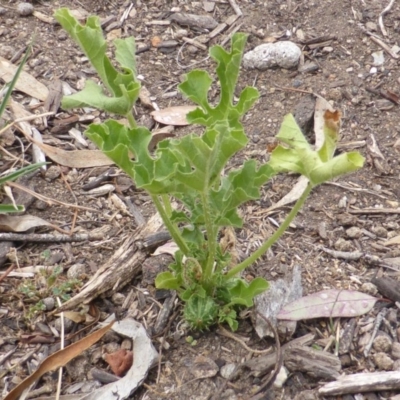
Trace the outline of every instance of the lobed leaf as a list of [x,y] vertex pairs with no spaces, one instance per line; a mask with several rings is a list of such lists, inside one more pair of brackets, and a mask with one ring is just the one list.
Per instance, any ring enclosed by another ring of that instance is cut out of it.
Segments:
[[298,126],[291,114],[285,116],[277,137],[289,147],[277,146],[272,153],[269,164],[276,172],[295,172],[303,175],[307,177],[313,186],[317,185],[347,173],[353,172],[359,169],[363,166],[364,159],[358,152],[344,153],[333,158],[333,156],[338,135],[338,131],[327,127],[324,128],[325,138],[325,142],[320,151],[313,150],[305,138],[301,130]]
[[140,85],[136,80],[135,75],[136,66],[135,63],[135,42],[133,37],[125,39],[118,39],[114,41],[116,48],[115,58],[121,65],[123,72],[119,72],[112,64],[106,54],[107,44],[104,38],[101,27],[100,20],[97,16],[92,16],[88,18],[85,25],[81,25],[70,13],[68,9],[63,8],[56,11],[55,18],[81,48],[90,61],[93,66],[100,77],[103,83],[110,93],[112,97],[108,97],[96,83],[92,81],[87,81],[84,90],[79,93],[64,98],[62,104],[63,108],[70,108],[88,106],[94,107],[120,115],[125,115],[130,112],[139,95]]
[[239,73],[241,61],[245,44],[247,39],[247,35],[240,33],[235,33],[232,38],[232,43],[231,50],[229,53],[220,46],[213,46],[210,50],[210,55],[217,63],[216,71],[218,76],[221,88],[220,100],[217,106],[213,107],[208,100],[208,92],[211,86],[212,80],[210,76],[207,72],[198,70],[192,71],[186,75],[184,82],[179,85],[179,88],[188,98],[201,107],[189,113],[187,118],[190,123],[199,124],[210,127],[222,121],[227,121],[230,127],[237,129],[242,129],[239,120],[250,108],[259,97],[257,89],[250,87],[245,88],[240,94],[238,103],[234,106],[234,93]]

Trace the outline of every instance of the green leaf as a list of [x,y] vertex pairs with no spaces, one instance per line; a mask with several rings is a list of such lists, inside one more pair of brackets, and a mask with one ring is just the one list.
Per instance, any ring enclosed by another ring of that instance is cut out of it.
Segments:
[[259,199],[260,195],[260,187],[276,173],[268,164],[264,165],[258,169],[255,160],[247,160],[241,168],[230,172],[227,177],[223,177],[221,185],[217,190],[212,190],[210,194],[210,198],[214,209],[219,209],[219,215],[216,220],[221,226],[230,225],[240,227],[243,222],[236,212],[237,208],[247,201]]
[[187,322],[194,328],[200,330],[208,329],[211,325],[215,323],[216,318],[218,314],[218,306],[212,298],[208,297],[203,298],[194,294],[186,303],[184,309],[184,316]]
[[119,72],[112,64],[106,54],[107,44],[103,36],[100,21],[97,16],[92,16],[88,18],[85,25],[81,25],[70,13],[68,9],[63,8],[56,11],[55,18],[81,48],[92,64],[111,96],[107,96],[99,86],[93,81],[87,81],[84,90],[76,94],[64,98],[62,104],[64,108],[74,108],[88,106],[94,107],[109,112],[120,115],[126,115],[131,112],[132,108],[138,97],[140,88],[140,84],[135,77],[135,45],[134,38],[118,39],[114,41],[116,48],[115,58],[120,64],[123,72]]
[[125,39],[115,39],[114,44],[116,48],[115,54],[115,58],[122,67],[128,71],[131,71],[136,76],[136,55],[135,57],[136,49],[135,38],[132,36]]
[[285,117],[277,137],[289,147],[284,147],[280,145],[275,148],[271,155],[269,165],[277,172],[295,172],[303,175],[307,177],[313,186],[317,185],[347,173],[353,172],[361,168],[364,162],[364,158],[358,152],[344,153],[333,158],[338,132],[324,126],[325,142],[320,151],[316,151],[311,148],[291,114]]
[[11,204],[0,204],[0,213],[6,213],[21,212],[25,211],[25,207],[21,205],[17,205],[16,208]]
[[8,102],[8,101],[11,96],[13,90],[21,73],[26,62],[31,52],[32,46],[32,44],[30,44],[27,49],[24,56],[17,69],[15,74],[10,82],[9,81],[8,87],[2,100],[0,103],[0,120],[7,106]]
[[180,288],[178,281],[174,275],[171,272],[167,271],[158,274],[155,280],[155,285],[157,289],[162,289],[179,290]]
[[43,166],[47,164],[46,162],[41,162],[43,163],[37,163],[26,166],[15,171],[7,175],[0,178],[0,186],[1,186],[10,181],[14,181],[18,178],[22,176],[30,173],[33,172]]
[[221,323],[228,323],[228,324],[232,331],[236,331],[238,328],[237,314],[235,310],[233,308],[223,307],[219,312],[218,318],[218,322]]
[[189,113],[186,117],[190,123],[204,125],[210,127],[222,121],[227,121],[230,127],[241,129],[241,125],[239,120],[250,108],[259,97],[257,89],[248,87],[241,92],[238,103],[234,106],[234,93],[239,73],[241,61],[245,44],[247,39],[247,35],[240,33],[235,33],[232,38],[232,43],[231,50],[229,53],[220,46],[213,46],[210,50],[210,55],[217,63],[216,71],[220,82],[221,90],[220,100],[217,106],[213,107],[208,103],[208,92],[211,86],[212,80],[208,72],[195,70],[187,74],[184,82],[179,85],[179,88],[188,98],[201,107]]
[[232,297],[231,301],[233,305],[234,304],[243,305],[250,308],[253,304],[253,299],[254,297],[268,289],[269,285],[267,281],[262,278],[258,277],[248,283],[241,279],[237,279],[236,285],[230,289],[230,293]]

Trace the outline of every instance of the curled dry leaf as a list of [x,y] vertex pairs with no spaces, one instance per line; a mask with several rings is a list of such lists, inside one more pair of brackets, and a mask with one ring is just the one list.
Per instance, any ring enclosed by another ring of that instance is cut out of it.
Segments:
[[[15,89],[16,89],[31,96],[40,100],[45,101],[47,97],[49,92],[47,87],[37,80],[31,75],[25,71],[21,71],[18,79],[15,85]],[[4,58],[0,56],[0,75],[3,80],[8,83],[12,80],[16,73],[19,66],[14,65]]]
[[58,164],[72,168],[86,168],[97,167],[101,166],[112,165],[113,163],[102,151],[98,150],[83,150],[65,151],[61,149],[54,147],[48,145],[43,143],[35,142],[43,151],[47,156]]
[[144,106],[149,108],[154,109],[154,107],[150,98],[150,93],[148,89],[144,86],[140,87],[139,98],[141,102]]
[[175,106],[164,109],[155,111],[154,110],[151,114],[156,121],[165,125],[183,126],[188,125],[188,120],[187,122],[186,116],[189,112],[193,111],[199,107],[193,106]]
[[284,306],[276,318],[284,320],[299,320],[319,318],[352,317],[363,315],[370,311],[373,307],[378,299],[367,294],[352,290],[341,290],[334,289],[322,291],[306,296]]
[[63,366],[101,339],[106,332],[111,328],[114,323],[114,321],[84,338],[63,349],[56,352],[44,360],[36,371],[25,379],[11,391],[8,394],[3,400],[15,400],[19,399],[23,392],[47,372],[55,370]]
[[14,216],[6,215],[0,215],[0,232],[23,232],[27,231],[32,228],[44,226],[54,227],[54,225],[48,222],[43,219],[29,214],[26,214],[21,216],[13,215]]
[[109,365],[111,369],[116,376],[121,377],[125,375],[127,371],[131,368],[133,361],[133,353],[125,349],[121,349],[113,353],[106,354],[104,358]]

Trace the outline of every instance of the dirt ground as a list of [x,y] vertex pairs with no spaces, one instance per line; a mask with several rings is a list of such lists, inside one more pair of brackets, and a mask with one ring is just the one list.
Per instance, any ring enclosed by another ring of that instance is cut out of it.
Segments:
[[[303,51],[302,68],[292,69],[242,70],[237,89],[254,84],[262,96],[243,121],[250,140],[247,149],[239,154],[232,165],[239,165],[248,157],[266,161],[268,146],[277,133],[284,114],[302,109],[313,97],[308,92],[321,95],[343,114],[339,151],[357,149],[366,157],[365,167],[360,171],[319,187],[312,194],[291,228],[264,258],[246,272],[273,280],[284,277],[296,264],[302,267],[303,294],[334,288],[359,290],[376,275],[398,280],[396,260],[400,253],[398,242],[388,240],[400,234],[398,219],[400,188],[398,155],[400,126],[398,108],[400,88],[399,56],[383,51],[384,63],[375,67],[373,54],[383,49],[366,31],[376,35],[391,48],[400,44],[399,4],[395,4],[382,19],[388,35],[383,36],[378,23],[379,15],[389,2],[373,0],[356,1],[334,0],[316,1],[244,0],[236,2],[243,15],[204,46],[220,44],[235,30],[249,34],[246,50],[268,41],[286,39],[297,43]],[[288,371],[288,377],[281,388],[271,388],[260,397],[252,397],[271,372],[258,377],[249,367],[230,381],[221,376],[222,366],[230,364],[238,365],[259,356],[216,329],[201,334],[182,330],[179,303],[175,302],[173,316],[163,337],[154,337],[153,342],[163,361],[151,370],[144,384],[131,398],[136,399],[307,399],[317,398],[317,391],[328,379],[312,376],[302,369]],[[34,10],[50,17],[59,6],[82,10],[103,18],[116,17],[106,29],[107,35],[136,36],[138,71],[152,99],[160,108],[187,103],[175,90],[183,75],[193,67],[207,70],[215,77],[214,66],[206,51],[184,43],[182,36],[194,39],[207,31],[174,23],[162,24],[175,11],[212,16],[219,24],[236,14],[229,1],[141,0],[119,1],[33,0]],[[28,212],[66,230],[73,228],[87,232],[102,229],[104,240],[67,243],[14,243],[19,265],[62,265],[64,271],[59,278],[62,282],[73,265],[78,271],[79,280],[85,282],[111,257],[136,227],[132,215],[121,212],[111,200],[109,192],[98,196],[85,193],[83,186],[110,168],[68,168],[52,165],[50,174],[34,176],[28,183],[37,193],[72,204],[91,207],[95,212],[56,205],[49,206],[37,199],[29,206]],[[17,14],[17,1],[0,0],[4,11],[0,17],[0,55],[18,65],[30,37],[35,36],[33,52],[25,70],[47,86],[58,78],[74,88],[80,87],[83,79],[95,76],[86,58],[58,25],[45,22],[33,15],[23,17]],[[21,278],[8,278],[0,281],[0,357],[13,350],[11,361],[2,360],[0,367],[9,381],[0,380],[0,390],[8,390],[29,374],[38,362],[17,364],[22,355],[33,349],[42,356],[56,349],[55,343],[20,341],[22,335],[53,334],[46,326],[54,326],[55,317],[46,311],[29,314],[38,297],[28,300],[26,291],[21,293]],[[245,254],[256,248],[265,237],[273,232],[286,214],[289,207],[280,207],[272,213],[267,210],[293,188],[298,176],[277,176],[264,187],[261,199],[244,207],[245,227],[237,233],[239,252]],[[144,270],[118,293],[102,295],[95,302],[103,318],[116,310],[123,317],[128,314],[146,325],[150,334],[165,297],[157,297],[150,277]],[[389,351],[390,368],[376,362],[376,348],[365,358],[362,349],[370,333],[359,326],[372,325],[379,310],[375,308],[368,316],[357,318],[350,351],[340,357],[341,373],[372,372],[384,369],[395,370],[397,358]],[[64,369],[63,394],[76,383],[87,379],[91,367],[107,370],[105,362],[94,354],[119,345],[121,340],[110,335],[79,360],[84,376],[74,373],[75,366]],[[147,195],[138,191],[122,173],[114,171],[109,181],[121,199],[130,199],[145,219],[154,213]],[[323,349],[332,335],[331,326],[324,319],[299,322],[293,338],[309,333],[315,334],[314,346]],[[48,126],[41,129],[44,143],[70,150],[82,148],[66,132],[51,132],[55,120],[49,118]],[[236,334],[251,348],[263,350],[274,344],[273,340],[258,338],[249,317],[244,317]],[[136,120],[150,128],[155,126],[148,108],[139,103],[136,108]],[[391,398],[400,393],[399,389],[354,396],[357,392],[339,398]],[[362,252],[363,256],[357,260],[342,259],[322,251],[322,247],[335,251]],[[396,344],[400,339],[388,327],[397,332],[396,316],[380,330]],[[21,139],[1,147],[20,157],[22,137],[16,133]],[[391,269],[371,265],[365,255],[392,262]],[[48,395],[54,392],[56,378],[56,374],[46,376],[36,388],[49,383]],[[29,109],[31,98],[15,90],[13,99]],[[170,46],[155,48],[151,44],[154,37],[177,42]],[[1,171],[9,169],[13,159],[3,153]],[[45,286],[43,278],[31,278],[31,289]],[[131,4],[129,16],[120,27],[117,22]],[[344,318],[334,324],[338,331],[350,321]],[[165,263],[166,256],[159,256],[149,264]],[[208,377],[206,370],[214,365],[218,373]],[[76,122],[73,126],[83,132],[86,124]],[[58,119],[74,114],[59,110]],[[187,127],[175,129],[177,135],[188,132]],[[101,118],[106,117],[89,109],[88,114]],[[3,273],[10,264],[9,258],[1,268]],[[217,90],[211,93],[211,100],[217,99]],[[27,161],[31,150],[25,148]],[[203,375],[193,372],[204,368]],[[80,289],[74,285],[72,295]]]

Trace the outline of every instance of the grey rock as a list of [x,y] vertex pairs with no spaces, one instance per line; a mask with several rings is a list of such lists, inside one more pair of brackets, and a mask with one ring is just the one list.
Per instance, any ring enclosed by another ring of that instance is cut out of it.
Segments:
[[45,306],[47,311],[52,311],[55,307],[55,299],[51,297],[48,297],[43,299],[43,303]]
[[279,67],[289,69],[297,66],[301,55],[301,50],[297,45],[289,41],[281,41],[283,42],[268,43],[258,46],[251,51],[245,54],[243,60],[243,64],[245,68],[253,69],[255,68],[263,70],[275,67]]
[[232,374],[236,367],[236,364],[232,363],[227,363],[229,364],[225,364],[220,370],[220,373],[222,377],[229,380],[230,379]]
[[24,2],[23,3],[19,3],[17,6],[17,11],[20,16],[28,16],[32,14],[34,10],[33,4]]
[[85,265],[83,264],[78,263],[73,265],[68,269],[67,273],[67,277],[70,279],[80,279],[84,274],[85,276]]

